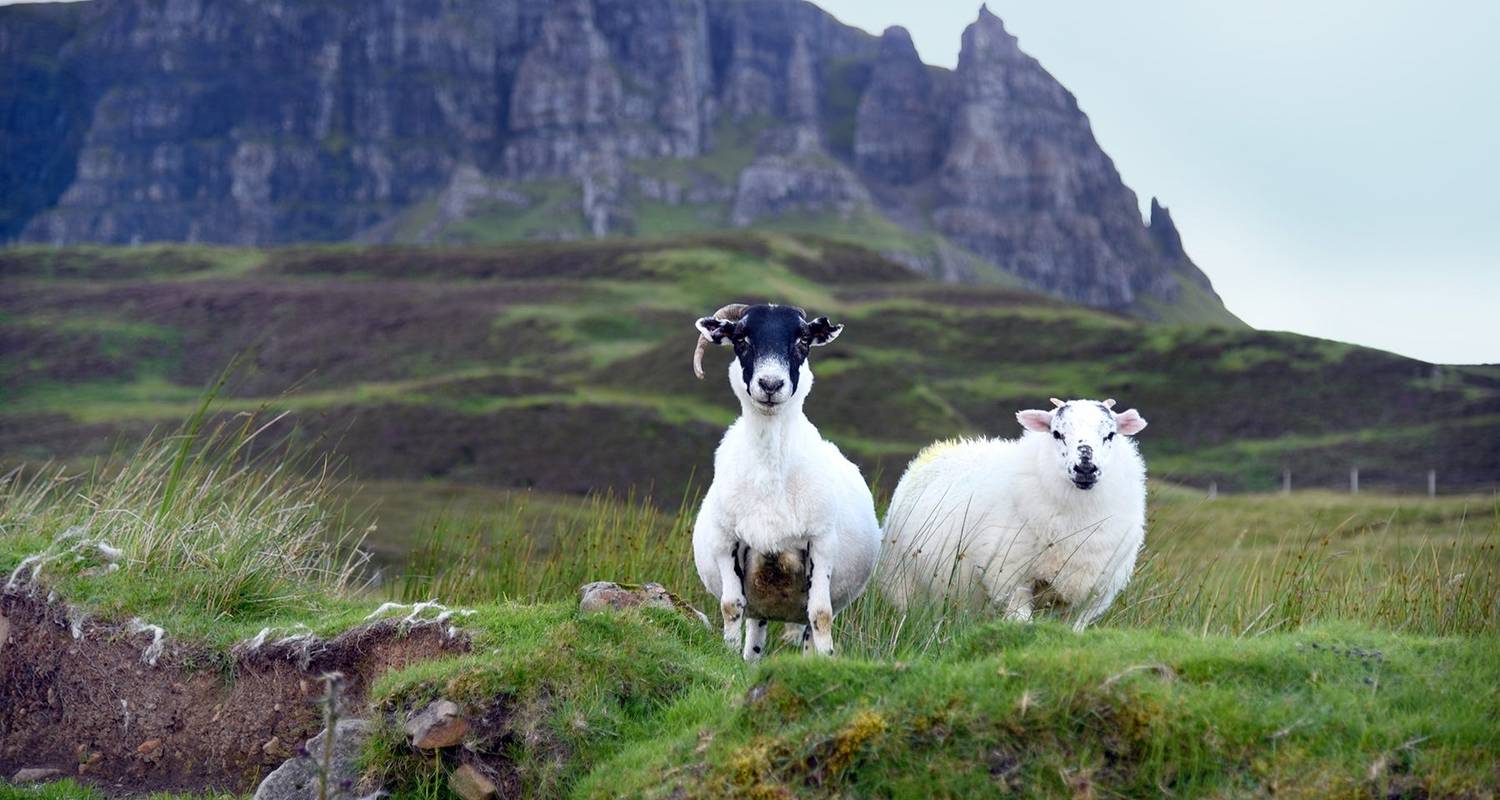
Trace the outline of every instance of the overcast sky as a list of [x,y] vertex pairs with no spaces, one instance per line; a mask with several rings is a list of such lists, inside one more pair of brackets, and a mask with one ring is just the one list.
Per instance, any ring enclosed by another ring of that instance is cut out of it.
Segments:
[[[1345,340],[1444,363],[1500,362],[1500,70],[1500,3],[1493,0],[1266,0],[1235,4],[1182,0],[1122,3],[1115,0],[996,0],[990,4],[1024,48],[1076,95],[1098,138],[1145,207],[1153,194],[1170,208],[1191,256],[1206,271],[1230,308],[1252,325]],[[978,3],[961,0],[817,0],[838,18],[876,34],[892,23],[908,28],[924,61],[955,66],[962,31],[977,16]]]
[[[1145,207],[1154,194],[1171,209],[1187,248],[1234,312],[1256,327],[1289,330],[1373,346],[1449,364],[1500,361],[1500,98],[1500,3],[1493,0],[1266,0],[1233,4],[1183,0],[996,0],[990,4],[1021,44],[1077,96],[1099,140]],[[891,23],[908,27],[924,60],[951,67],[956,63],[962,29],[977,16],[978,4],[969,0],[817,0],[839,19],[877,34]]]

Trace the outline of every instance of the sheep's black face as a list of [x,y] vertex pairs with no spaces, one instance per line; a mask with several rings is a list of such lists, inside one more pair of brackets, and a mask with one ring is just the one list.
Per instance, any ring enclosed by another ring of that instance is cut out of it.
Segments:
[[713,343],[732,343],[736,357],[735,369],[731,370],[731,382],[737,393],[748,399],[756,409],[766,413],[774,413],[791,400],[805,396],[806,363],[811,347],[826,344],[838,336],[842,328],[821,317],[809,322],[799,308],[777,305],[759,305],[748,308],[739,320],[728,321],[707,317],[698,320],[698,329]]

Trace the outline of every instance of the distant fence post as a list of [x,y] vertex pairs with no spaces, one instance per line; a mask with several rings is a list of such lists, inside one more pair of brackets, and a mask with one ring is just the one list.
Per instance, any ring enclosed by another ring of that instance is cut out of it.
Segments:
[[1288,494],[1291,492],[1292,484],[1292,479],[1290,467],[1284,467],[1282,473],[1282,485],[1281,489],[1283,494]]
[[1216,500],[1218,493],[1217,482],[1211,482],[1209,486],[1207,498],[1209,500]]
[[1350,493],[1356,495],[1359,493],[1359,469],[1356,467],[1350,469]]
[[1435,469],[1429,469],[1427,473],[1427,488],[1429,497],[1436,497],[1437,483],[1437,474]]

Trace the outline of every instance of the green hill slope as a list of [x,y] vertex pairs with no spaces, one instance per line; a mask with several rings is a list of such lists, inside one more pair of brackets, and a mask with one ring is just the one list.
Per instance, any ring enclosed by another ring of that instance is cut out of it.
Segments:
[[720,374],[728,356],[712,351],[707,382],[691,377],[692,319],[732,300],[789,302],[847,323],[846,335],[814,359],[818,383],[806,409],[822,430],[889,487],[915,449],[936,438],[968,433],[1014,435],[1013,412],[1059,396],[1112,396],[1143,411],[1153,425],[1140,441],[1155,476],[1202,488],[1215,481],[1223,491],[1274,488],[1287,466],[1297,486],[1341,486],[1356,466],[1364,485],[1424,491],[1427,469],[1437,469],[1441,489],[1487,489],[1500,480],[1500,369],[1438,366],[1336,342],[1234,327],[1156,324],[1072,306],[1007,286],[957,286],[914,280],[907,268],[846,242],[806,235],[751,233],[662,240],[444,248],[330,246],[251,250],[181,247],[0,250],[0,453],[10,458],[88,455],[187,414],[203,391],[237,355],[243,355],[224,397],[226,409],[287,409],[302,438],[338,449],[362,478],[434,478],[566,492],[652,486],[668,504],[706,464],[719,435],[738,410]]
[[[508,552],[506,543],[439,535],[440,569],[414,562],[410,581],[372,585],[355,550],[365,523],[349,520],[325,473],[305,474],[257,441],[255,418],[216,430],[195,415],[180,429],[76,476],[37,470],[0,475],[0,708],[0,777],[30,766],[61,766],[94,789],[66,782],[38,790],[0,785],[0,799],[58,800],[161,790],[247,794],[325,724],[321,680],[341,672],[340,713],[365,719],[374,731],[361,749],[359,791],[389,790],[397,798],[448,798],[458,770],[478,771],[513,797],[1076,797],[1082,796],[1491,797],[1499,780],[1500,730],[1493,724],[1500,656],[1495,507],[1487,497],[1402,500],[1304,495],[1186,502],[1178,490],[1155,493],[1147,560],[1100,625],[1078,635],[1048,614],[1033,624],[1007,623],[991,613],[919,605],[900,613],[871,590],[837,618],[840,658],[799,657],[775,639],[767,662],[749,665],[724,647],[719,632],[678,607],[583,611],[576,601],[582,580],[656,578],[701,603],[686,540],[689,522],[597,503],[562,548],[534,540]],[[442,697],[466,723],[460,744],[418,752],[402,730],[407,718]]]

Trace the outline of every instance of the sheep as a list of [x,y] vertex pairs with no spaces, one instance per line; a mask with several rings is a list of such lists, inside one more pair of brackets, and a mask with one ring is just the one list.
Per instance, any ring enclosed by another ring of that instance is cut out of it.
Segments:
[[939,442],[918,453],[898,483],[884,523],[885,555],[878,580],[885,597],[903,610],[919,599],[952,599],[968,604],[988,602],[1004,608],[1007,618],[1029,622],[1035,601],[1047,599],[1067,606],[1079,631],[1102,615],[1128,582],[1145,536],[1145,466],[1132,437],[1148,425],[1135,408],[1115,414],[1113,401],[1051,399],[1055,410],[1023,410],[1015,415],[1025,431],[1018,440],[978,439]]
[[694,373],[702,380],[702,356],[709,344],[732,343],[736,356],[727,369],[731,387],[741,406],[741,416],[726,431],[715,453],[713,479],[696,518],[693,536],[695,565],[706,590],[720,600],[725,643],[751,661],[760,659],[769,619],[802,625],[803,652],[833,653],[832,622],[835,615],[863,592],[878,560],[881,534],[870,491],[857,467],[819,433],[802,411],[814,379],[807,360],[811,348],[832,343],[844,327],[821,316],[809,322],[802,310],[791,306],[733,304],[695,322],[700,336],[694,356]]

